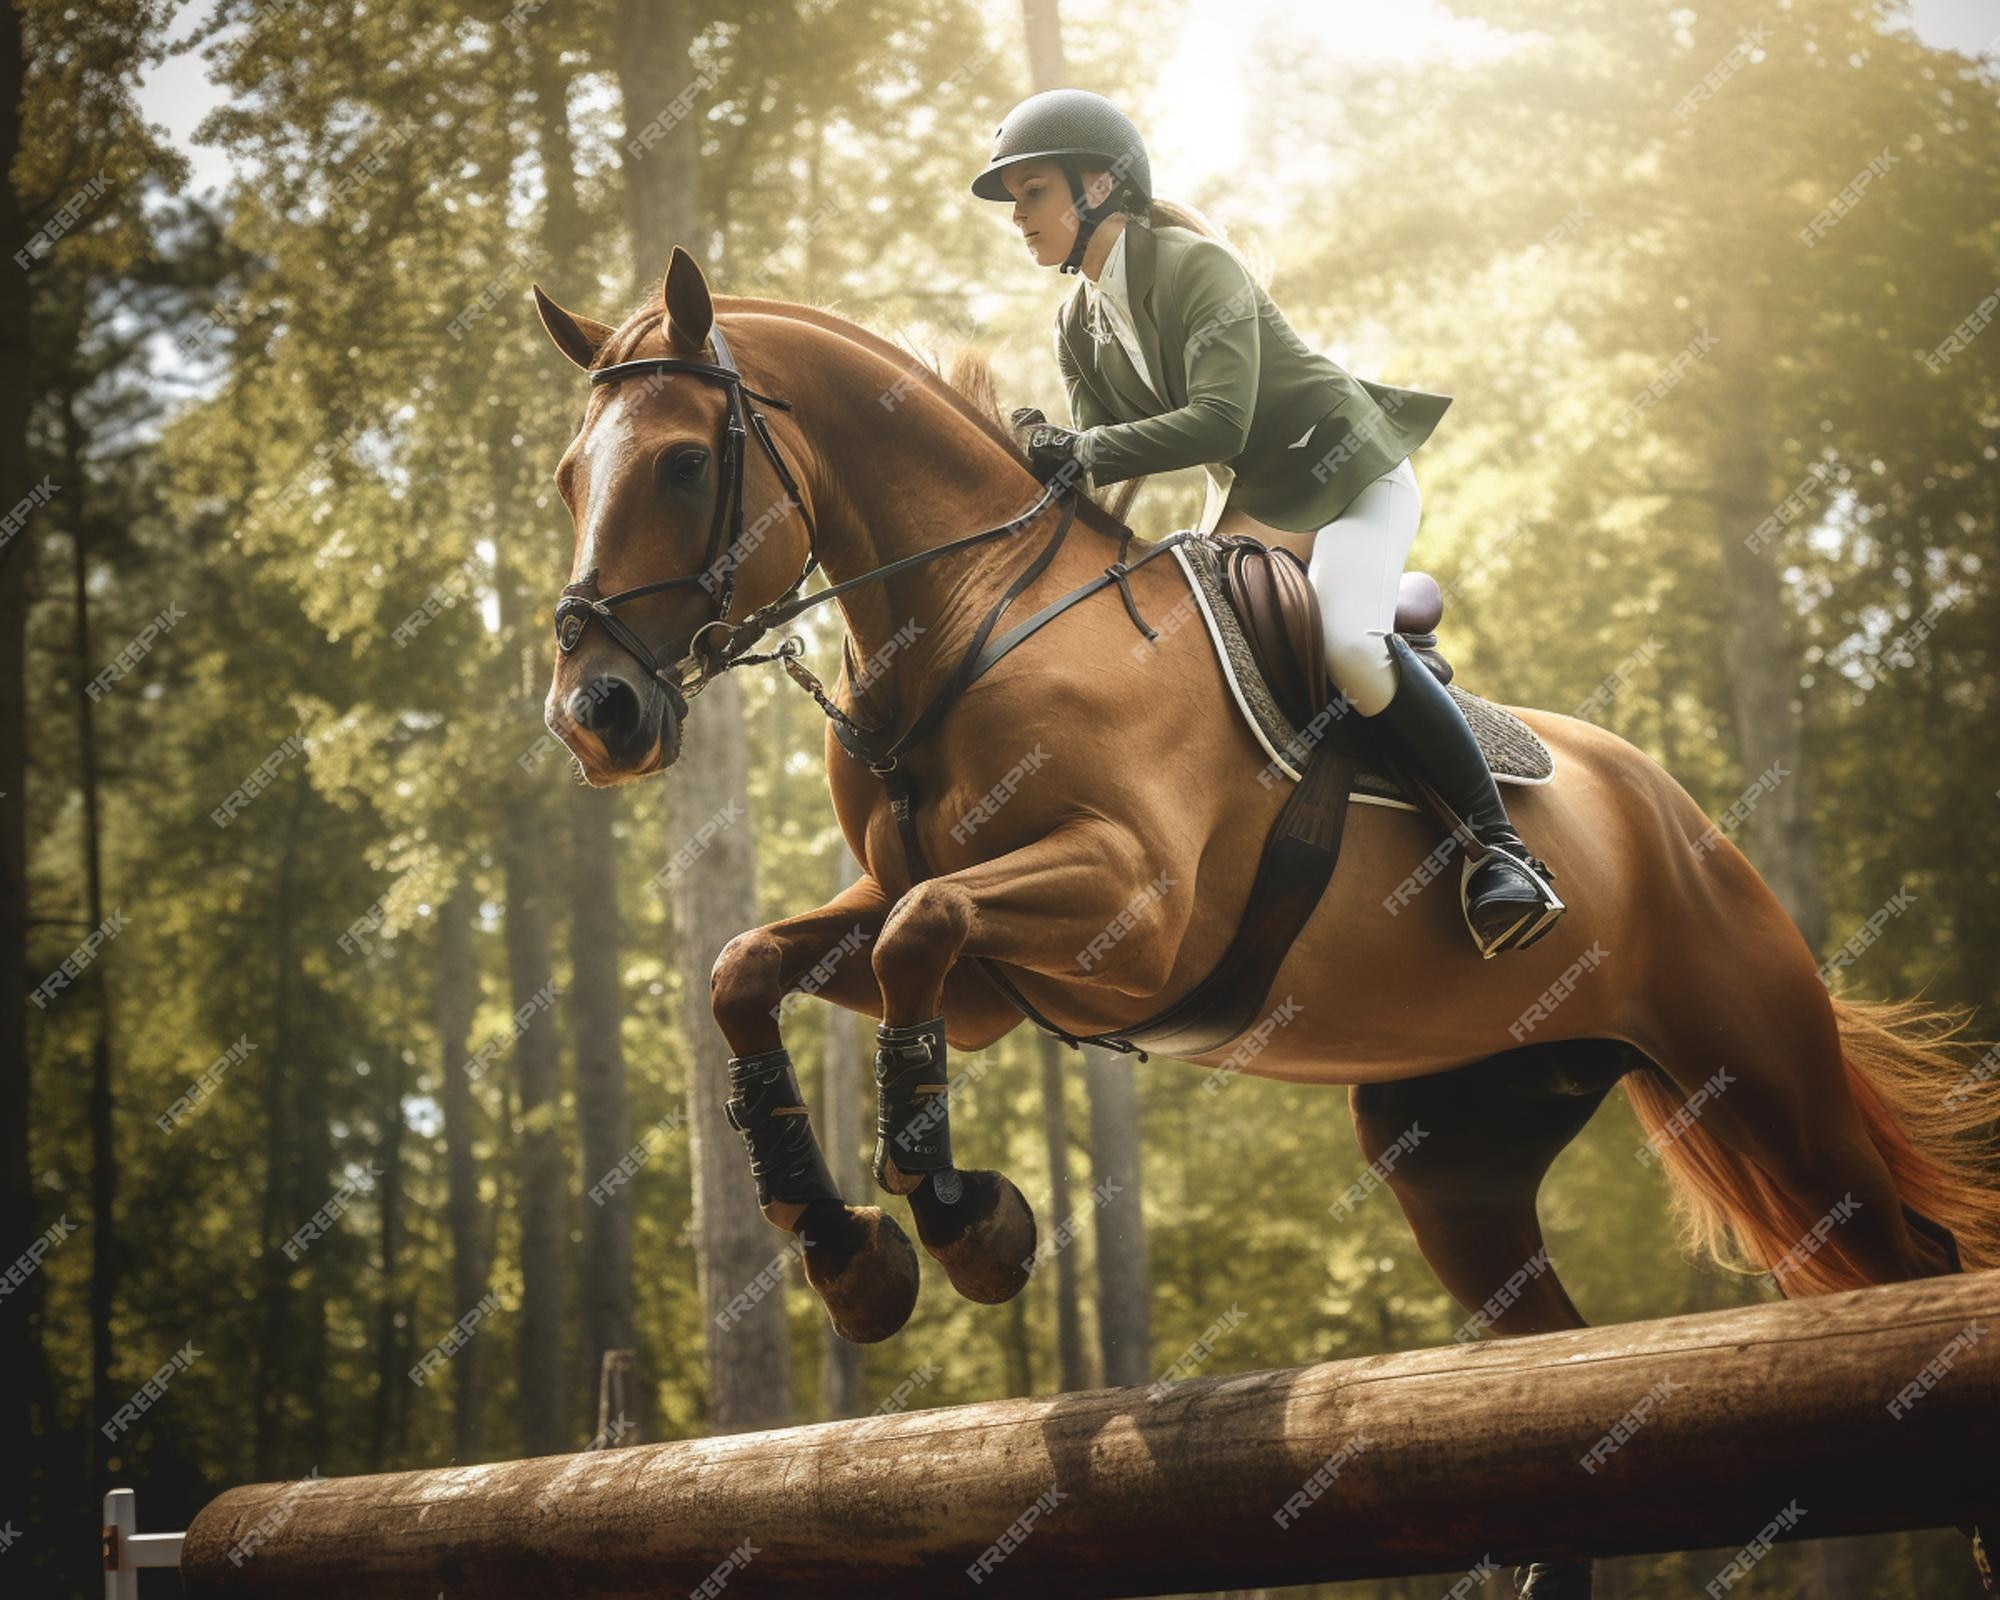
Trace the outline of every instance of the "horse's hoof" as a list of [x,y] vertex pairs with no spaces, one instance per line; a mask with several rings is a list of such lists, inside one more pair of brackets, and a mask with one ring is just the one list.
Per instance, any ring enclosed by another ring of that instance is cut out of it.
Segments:
[[[995,1305],[1012,1299],[1027,1283],[1037,1242],[1035,1215],[1016,1185],[995,1170],[962,1171],[950,1168],[929,1174],[929,1181],[909,1196],[920,1237],[927,1251],[943,1265],[954,1287],[968,1299]],[[948,1186],[957,1179],[959,1192],[950,1204],[939,1197],[939,1179]]]
[[807,1243],[804,1254],[807,1281],[823,1300],[833,1329],[845,1340],[859,1344],[879,1342],[901,1330],[913,1311],[919,1287],[919,1262],[914,1248],[900,1224],[878,1207],[851,1207],[832,1200],[807,1205],[794,1231]]
[[1524,1568],[1515,1568],[1514,1576],[1519,1600],[1591,1600],[1593,1584],[1593,1562],[1585,1560],[1566,1562],[1535,1562]]

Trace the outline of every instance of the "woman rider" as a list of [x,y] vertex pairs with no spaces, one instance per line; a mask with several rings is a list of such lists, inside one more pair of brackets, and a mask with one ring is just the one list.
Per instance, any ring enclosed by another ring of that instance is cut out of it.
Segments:
[[1153,199],[1148,159],[1137,127],[1106,98],[1084,90],[1057,89],[1032,96],[1010,111],[995,133],[991,161],[970,186],[977,197],[1013,203],[1013,219],[1038,264],[1080,274],[1078,288],[1057,311],[1054,346],[1075,429],[1035,426],[1026,441],[1037,476],[1084,475],[1095,485],[1201,464],[1211,476],[1203,526],[1220,534],[1245,533],[1300,556],[1319,599],[1329,677],[1360,714],[1381,719],[1484,849],[1461,868],[1461,903],[1475,942],[1486,957],[1539,940],[1565,908],[1510,823],[1484,756],[1455,700],[1392,630],[1400,582],[1421,509],[1409,455],[1430,433],[1450,398],[1360,381],[1302,343],[1229,244],[1193,209]]

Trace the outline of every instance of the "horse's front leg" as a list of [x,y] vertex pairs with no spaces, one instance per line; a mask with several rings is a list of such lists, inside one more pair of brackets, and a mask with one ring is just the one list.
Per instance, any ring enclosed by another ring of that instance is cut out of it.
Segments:
[[711,973],[711,1005],[730,1050],[728,1115],[748,1148],[760,1206],[769,1221],[800,1238],[808,1282],[820,1294],[836,1332],[854,1343],[884,1340],[903,1326],[914,1306],[919,1278],[916,1252],[898,1223],[878,1207],[845,1204],[814,1133],[779,1026],[795,991],[811,992],[853,1011],[880,1014],[880,999],[868,954],[889,909],[885,892],[865,875],[833,900],[813,911],[741,934],[722,949]]
[[1163,905],[1135,913],[1153,869],[1133,835],[1097,816],[1061,825],[1034,843],[995,859],[918,883],[897,902],[874,945],[873,965],[884,1003],[877,1032],[878,1137],[873,1170],[883,1189],[908,1195],[922,1242],[968,1299],[997,1304],[1017,1294],[1029,1277],[1037,1236],[1033,1212],[1015,1185],[996,1171],[957,1169],[951,1154],[943,990],[955,962],[981,956],[1033,971],[1071,976],[1090,969],[1110,930],[1117,930],[1116,987],[1154,993],[1169,976],[1188,906]]

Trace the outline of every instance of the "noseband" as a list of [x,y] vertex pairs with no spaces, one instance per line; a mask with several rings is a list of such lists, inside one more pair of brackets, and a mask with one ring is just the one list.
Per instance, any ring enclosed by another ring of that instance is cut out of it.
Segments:
[[[734,360],[719,324],[709,330],[716,361],[646,357],[591,371],[593,387],[645,374],[685,372],[725,384],[729,408],[723,447],[726,488],[718,497],[701,571],[636,586],[610,596],[600,596],[595,567],[562,590],[556,609],[556,637],[562,653],[573,652],[592,618],[666,690],[679,715],[685,715],[687,701],[715,676],[740,662],[741,653],[777,619],[765,616],[796,596],[817,565],[815,528],[792,475],[774,441],[762,412],[745,406],[744,395],[788,411],[790,402],[749,389]],[[780,602],[734,624],[728,620],[736,566],[743,557],[743,490],[746,413],[786,492],[787,503],[798,509],[808,528],[809,552],[805,567]],[[616,608],[636,599],[697,584],[719,596],[718,614],[695,631],[686,654],[670,667],[663,665],[636,631],[617,614]],[[727,635],[720,646],[708,647],[703,638],[713,628]]]

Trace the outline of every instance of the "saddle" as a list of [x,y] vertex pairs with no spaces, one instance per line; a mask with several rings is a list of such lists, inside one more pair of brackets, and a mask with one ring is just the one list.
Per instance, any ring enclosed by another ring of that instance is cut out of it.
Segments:
[[[1041,1018],[1006,975],[988,963],[997,986],[1041,1027],[1070,1044],[1092,1043],[1123,1051],[1188,1056],[1216,1053],[1256,1028],[1280,965],[1323,895],[1337,862],[1351,800],[1415,810],[1431,808],[1418,785],[1402,776],[1400,757],[1364,716],[1335,714],[1346,703],[1328,677],[1317,595],[1298,556],[1247,536],[1191,535],[1171,542],[1208,629],[1232,696],[1276,769],[1295,783],[1268,833],[1246,907],[1229,946],[1209,973],[1178,1001],[1126,1030],[1080,1038]],[[1443,591],[1426,573],[1407,573],[1400,589],[1394,629],[1447,688],[1470,722],[1497,780],[1543,784],[1553,777],[1553,758],[1537,736],[1514,715],[1455,686],[1451,666],[1436,649]],[[1452,819],[1439,816],[1442,832],[1451,832]]]
[[[1306,736],[1339,693],[1328,677],[1318,599],[1303,562],[1294,552],[1242,535],[1193,538],[1174,548],[1205,618],[1225,679],[1248,726],[1288,778],[1300,779],[1311,741]],[[1437,647],[1444,602],[1442,589],[1429,573],[1404,573],[1393,627],[1420,661],[1447,687],[1474,732],[1497,782],[1536,786],[1552,780],[1555,761],[1545,745],[1518,716],[1455,685],[1455,670]],[[1331,718],[1331,733],[1354,764],[1353,799],[1405,809],[1426,809],[1397,774],[1394,756],[1360,717]]]

